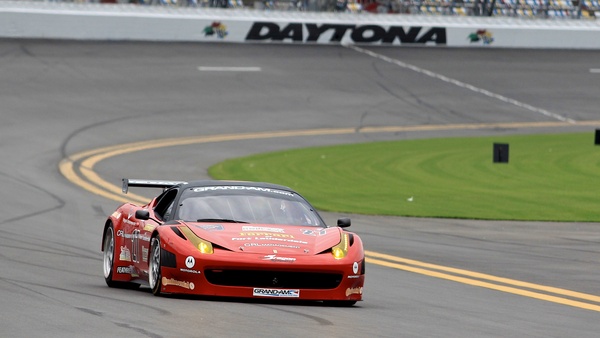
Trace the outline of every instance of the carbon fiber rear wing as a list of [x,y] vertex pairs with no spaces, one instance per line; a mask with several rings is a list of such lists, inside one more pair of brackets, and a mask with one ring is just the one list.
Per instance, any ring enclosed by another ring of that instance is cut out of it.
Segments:
[[176,181],[154,180],[150,180],[132,179],[122,178],[122,193],[127,194],[129,187],[133,187],[156,188],[160,188],[164,189],[180,184],[184,184],[188,182],[182,181]]

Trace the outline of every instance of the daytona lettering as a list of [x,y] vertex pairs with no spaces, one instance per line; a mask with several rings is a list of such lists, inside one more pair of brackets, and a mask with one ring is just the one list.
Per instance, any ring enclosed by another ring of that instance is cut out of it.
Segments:
[[355,43],[374,43],[393,44],[398,42],[401,44],[424,44],[431,43],[437,45],[443,45],[447,44],[446,31],[445,27],[436,27],[424,28],[420,26],[410,27],[393,26],[365,25],[331,24],[326,24],[320,25],[308,23],[291,23],[282,27],[280,24],[272,22],[254,22],[246,37],[246,40],[261,41],[278,41],[291,40],[291,42],[316,42],[320,39],[325,39],[329,38],[328,42],[341,42],[346,35]]

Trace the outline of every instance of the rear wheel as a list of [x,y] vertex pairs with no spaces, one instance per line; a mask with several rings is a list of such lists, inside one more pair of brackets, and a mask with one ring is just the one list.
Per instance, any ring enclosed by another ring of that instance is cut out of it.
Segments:
[[126,282],[114,281],[113,278],[113,273],[115,261],[115,234],[114,229],[112,224],[106,228],[104,236],[103,259],[103,272],[106,284],[110,287],[117,288],[124,288],[135,289],[139,287],[139,284]]
[[159,296],[161,293],[162,284],[161,277],[162,279],[161,263],[161,259],[160,236],[158,235],[152,239],[149,263],[149,283],[151,288],[154,295]]

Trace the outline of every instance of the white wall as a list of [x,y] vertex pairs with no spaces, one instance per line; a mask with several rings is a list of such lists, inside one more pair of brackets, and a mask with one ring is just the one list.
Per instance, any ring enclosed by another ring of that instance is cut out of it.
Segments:
[[0,6],[0,37],[97,40],[189,41],[204,42],[270,43],[364,44],[438,46],[461,47],[552,48],[600,49],[600,25],[596,21],[578,20],[558,20],[437,16],[392,15],[331,13],[275,12],[231,9],[203,9],[150,7],[130,5],[71,4],[44,2],[22,2],[1,1]]

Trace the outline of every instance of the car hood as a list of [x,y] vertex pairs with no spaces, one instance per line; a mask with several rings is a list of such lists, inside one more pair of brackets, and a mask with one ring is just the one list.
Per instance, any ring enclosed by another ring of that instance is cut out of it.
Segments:
[[281,254],[294,254],[313,255],[323,252],[340,243],[341,239],[342,229],[337,227],[292,226],[288,225],[258,224],[218,223],[200,223],[190,222],[183,224],[190,228],[197,236],[218,246],[234,251],[249,253],[270,254],[276,253]]

